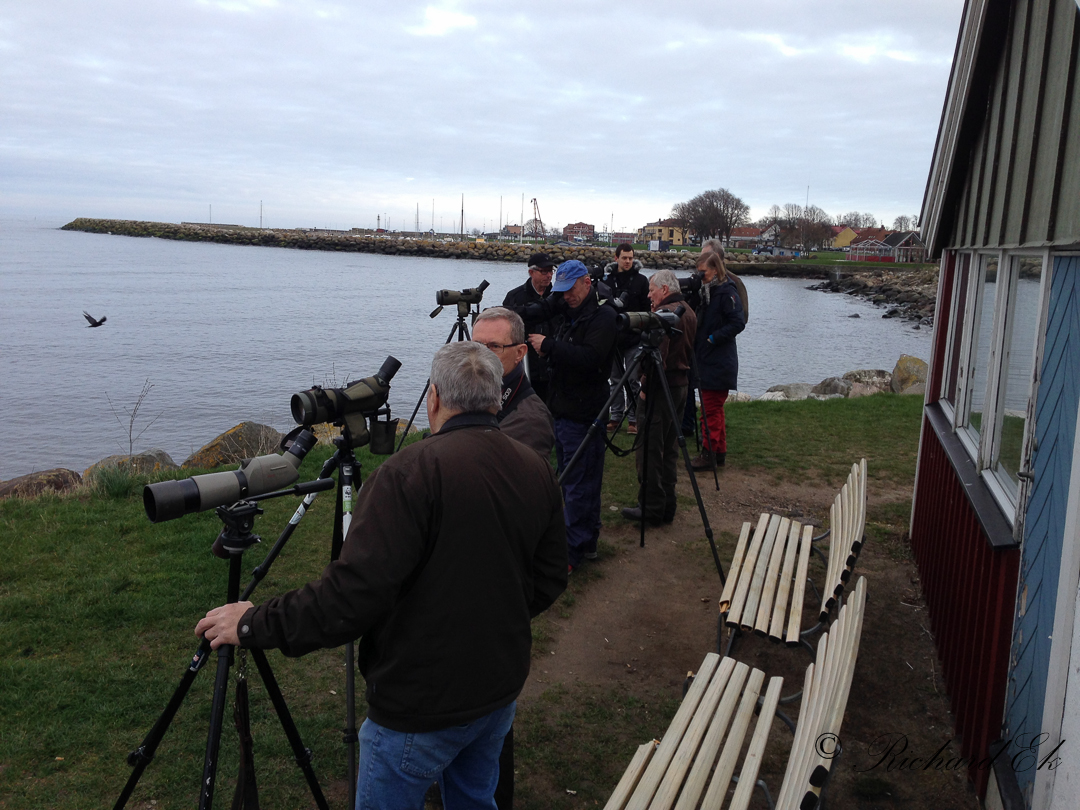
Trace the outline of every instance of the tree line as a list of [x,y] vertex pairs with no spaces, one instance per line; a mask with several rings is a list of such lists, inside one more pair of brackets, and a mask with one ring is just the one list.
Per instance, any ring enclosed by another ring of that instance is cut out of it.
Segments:
[[[871,214],[854,211],[832,216],[816,205],[805,206],[794,203],[771,206],[763,217],[755,222],[750,220],[749,205],[726,188],[704,191],[690,200],[673,205],[670,217],[684,236],[692,232],[703,240],[714,238],[728,240],[736,227],[757,227],[764,231],[775,225],[779,228],[779,243],[786,246],[801,245],[812,249],[820,246],[831,237],[831,227],[836,226],[848,226],[854,229],[885,227],[884,221],[879,225],[877,218]],[[891,229],[899,231],[915,230],[918,226],[918,216],[901,215],[895,218]]]

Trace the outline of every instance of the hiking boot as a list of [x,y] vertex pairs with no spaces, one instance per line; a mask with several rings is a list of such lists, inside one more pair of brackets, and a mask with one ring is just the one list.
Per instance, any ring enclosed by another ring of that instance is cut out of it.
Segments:
[[715,457],[720,454],[715,454],[710,451],[702,450],[702,452],[691,461],[691,468],[696,471],[711,470]]
[[715,462],[717,467],[721,467],[725,466],[726,452],[715,452],[714,454]]
[[[642,519],[642,511],[640,507],[626,507],[621,510],[621,514],[625,519],[639,523]],[[659,525],[664,521],[646,516],[645,521],[648,525],[655,526]]]
[[629,422],[627,428],[627,433],[630,435],[636,435],[638,431],[635,423]]
[[618,429],[621,420],[617,420],[611,419],[607,424],[606,428],[607,432],[613,432]]

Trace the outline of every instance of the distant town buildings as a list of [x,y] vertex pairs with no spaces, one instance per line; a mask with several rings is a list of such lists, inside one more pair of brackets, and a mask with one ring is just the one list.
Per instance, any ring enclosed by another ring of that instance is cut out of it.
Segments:
[[594,241],[596,238],[596,233],[593,225],[581,222],[566,225],[563,229],[563,238],[569,241],[577,240],[586,241]]
[[678,219],[665,219],[649,223],[638,231],[639,242],[646,243],[655,240],[663,241],[678,246],[683,246],[689,244],[689,233],[682,225]]

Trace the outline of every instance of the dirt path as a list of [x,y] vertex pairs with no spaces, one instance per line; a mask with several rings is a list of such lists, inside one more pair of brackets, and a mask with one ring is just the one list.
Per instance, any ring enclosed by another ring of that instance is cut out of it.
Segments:
[[[716,649],[717,602],[722,589],[695,505],[682,502],[674,525],[647,529],[645,548],[639,548],[636,524],[606,526],[602,535],[600,559],[574,575],[588,577],[569,611],[552,611],[544,654],[537,659],[521,700],[521,706],[538,705],[550,691],[591,694],[617,688],[648,703],[679,698],[686,672],[697,669],[705,653]],[[896,530],[866,544],[855,571],[867,577],[868,601],[861,647],[842,735],[846,754],[836,762],[828,800],[836,808],[978,808],[964,771],[888,771],[889,760],[875,766],[886,744],[906,736],[907,756],[930,756],[952,737],[952,724],[914,567]],[[721,473],[721,491],[702,481],[704,499],[726,572],[742,522],[766,510],[821,525],[836,490],[826,487],[776,484],[771,477],[728,470]],[[752,638],[738,644],[733,655],[772,674],[785,676],[785,694],[798,690],[810,655]],[[776,722],[762,773],[775,794],[782,780],[791,735]],[[528,787],[541,806],[578,806],[561,786],[539,780]],[[870,519],[880,505],[905,500],[903,490],[883,491],[870,482]],[[946,756],[960,756],[955,741]],[[680,482],[688,497],[693,496],[684,477]],[[662,726],[649,733],[661,736]]]

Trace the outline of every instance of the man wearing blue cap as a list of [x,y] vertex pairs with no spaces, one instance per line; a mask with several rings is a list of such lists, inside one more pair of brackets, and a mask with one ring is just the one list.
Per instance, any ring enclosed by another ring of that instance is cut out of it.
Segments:
[[[571,260],[559,265],[551,291],[562,295],[565,320],[554,337],[530,333],[528,340],[531,346],[551,363],[551,374],[547,403],[555,422],[555,447],[560,475],[585,438],[590,425],[601,413],[609,396],[608,379],[616,340],[616,312],[610,307],[600,306],[586,266],[581,261]],[[562,480],[569,564],[571,571],[584,560],[595,557],[600,524],[601,492],[606,434],[600,430],[594,436],[575,465]]]

